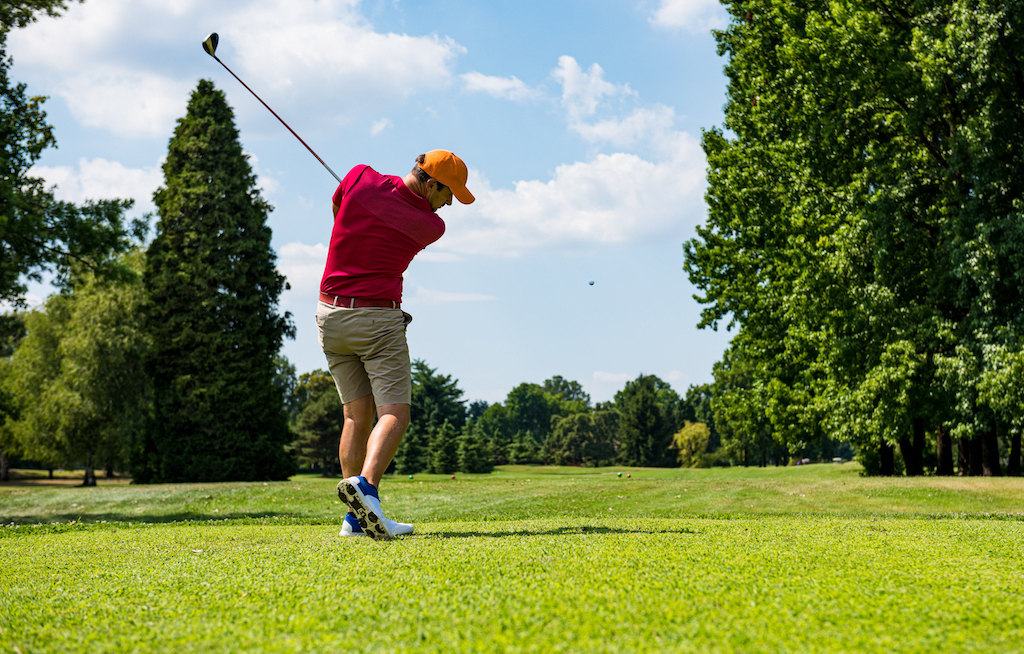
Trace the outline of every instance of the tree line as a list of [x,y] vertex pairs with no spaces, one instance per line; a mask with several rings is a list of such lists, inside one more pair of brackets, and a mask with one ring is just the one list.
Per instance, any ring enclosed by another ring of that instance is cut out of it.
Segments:
[[[467,402],[457,380],[440,373],[422,360],[413,360],[412,420],[396,455],[392,470],[399,474],[429,473],[490,472],[496,465],[511,464],[677,466],[681,463],[676,439],[683,425],[696,424],[695,408],[658,377],[644,374],[626,383],[611,402],[594,403],[579,383],[556,376],[541,383],[522,383],[511,390],[504,401],[492,404],[482,401]],[[327,474],[335,474],[341,421],[341,404],[329,373],[319,370],[298,377],[292,403],[295,429],[300,438],[293,447],[304,463],[316,464]],[[684,461],[688,465],[702,463],[696,459]],[[699,455],[706,453],[708,443],[704,442]]]
[[726,4],[733,20],[728,28],[715,33],[719,54],[727,57],[728,96],[724,128],[705,131],[702,144],[708,160],[707,221],[685,245],[685,267],[704,304],[701,327],[737,327],[736,335],[714,371],[713,413],[721,437],[762,453],[776,447],[798,449],[829,436],[854,443],[869,474],[1020,474],[1024,402],[1024,118],[1024,2],[999,0],[893,2],[889,0],[795,1],[748,0]]
[[[829,461],[836,455],[849,460],[854,453],[850,445],[825,438],[792,451],[775,443],[760,449],[740,439],[719,434],[713,410],[714,384],[691,385],[682,396],[658,376],[641,374],[616,393],[612,401],[593,403],[579,382],[555,376],[541,383],[522,383],[513,388],[502,402],[467,401],[457,379],[440,373],[422,360],[414,360],[411,422],[390,470],[399,474],[429,473],[490,472],[495,465],[524,464],[587,466],[705,467],[739,465],[790,465],[802,460]],[[342,422],[342,406],[329,372],[319,370],[300,375],[293,381],[289,404],[296,441],[292,447],[300,462],[331,476],[339,473],[337,451]]]

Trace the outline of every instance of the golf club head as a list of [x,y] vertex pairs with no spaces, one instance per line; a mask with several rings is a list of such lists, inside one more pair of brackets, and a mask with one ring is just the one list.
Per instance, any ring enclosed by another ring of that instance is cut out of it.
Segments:
[[212,57],[216,58],[216,53],[215,55],[219,40],[219,35],[215,32],[209,35],[203,42],[203,49]]

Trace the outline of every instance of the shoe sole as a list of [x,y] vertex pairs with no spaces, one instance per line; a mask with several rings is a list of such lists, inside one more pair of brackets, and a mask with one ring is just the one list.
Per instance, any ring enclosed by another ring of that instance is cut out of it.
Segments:
[[339,499],[343,502],[353,511],[365,534],[377,541],[389,540],[392,536],[377,515],[370,511],[363,501],[363,496],[354,485],[346,480],[342,480],[337,487]]

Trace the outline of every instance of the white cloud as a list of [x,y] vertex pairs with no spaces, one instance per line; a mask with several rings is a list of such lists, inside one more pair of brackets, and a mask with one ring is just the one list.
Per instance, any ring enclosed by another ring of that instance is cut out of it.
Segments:
[[101,69],[65,78],[53,92],[64,99],[75,118],[84,126],[106,128],[125,136],[161,137],[173,132],[176,117],[184,116],[192,83],[172,80],[155,74],[105,67]]
[[635,94],[627,84],[617,85],[603,80],[604,70],[595,62],[588,72],[584,72],[575,59],[570,56],[561,56],[557,67],[551,75],[563,86],[562,102],[568,113],[571,125],[595,114],[602,99],[607,96],[626,96]]
[[404,98],[418,91],[446,84],[450,81],[450,62],[465,49],[450,40],[435,35],[418,37],[391,33],[377,33],[354,12],[356,2],[348,2],[331,16],[324,3],[313,0],[268,0],[235,13],[230,27],[222,35],[233,46],[235,59],[255,78],[264,80],[271,90],[288,94],[306,103],[310,91],[345,104],[367,97]]
[[432,305],[455,302],[475,302],[496,300],[494,296],[481,294],[465,293],[443,291],[439,291],[435,289],[429,289],[419,285],[415,290],[404,299],[404,303],[412,305]]
[[574,249],[602,244],[616,244],[662,236],[673,229],[696,224],[703,219],[704,156],[696,140],[681,133],[674,140],[676,151],[666,161],[652,162],[630,153],[599,154],[590,161],[560,165],[551,180],[518,181],[512,189],[494,189],[476,170],[471,170],[469,185],[478,200],[472,205],[454,206],[442,215],[449,228],[437,247],[457,253],[505,256],[518,256],[536,248],[555,247]]
[[218,56],[278,112],[293,110],[307,119],[329,124],[347,121],[356,112],[390,106],[416,93],[435,90],[451,84],[451,64],[465,49],[449,39],[434,34],[421,36],[377,32],[359,13],[359,0],[258,0],[251,2],[210,3],[197,0],[91,0],[83,5],[73,3],[61,19],[46,18],[9,36],[9,50],[16,60],[21,77],[45,93],[65,99],[72,114],[84,125],[131,136],[167,136],[173,128],[175,118],[183,114],[188,95],[198,76],[213,77],[225,90],[241,116],[266,111],[200,48],[206,28],[222,26]]
[[279,250],[277,266],[280,273],[284,275],[291,287],[291,293],[301,302],[318,295],[327,257],[328,247],[322,244],[310,245],[299,242],[292,242],[282,246]]
[[481,172],[471,169],[468,185],[478,200],[469,206],[455,205],[441,213],[449,228],[437,246],[440,250],[468,255],[519,256],[540,248],[578,249],[661,238],[673,233],[679,236],[704,219],[705,156],[696,138],[674,129],[675,115],[673,108],[658,104],[651,107],[636,107],[624,117],[596,118],[607,113],[607,100],[637,98],[628,85],[605,82],[603,69],[596,63],[585,73],[574,58],[563,55],[552,74],[562,85],[562,101],[570,128],[597,145],[607,144],[623,150],[557,166],[551,179],[517,181],[511,189],[493,188]]
[[31,175],[41,177],[50,185],[57,185],[55,195],[58,199],[75,203],[91,200],[122,198],[131,198],[137,201],[133,210],[142,213],[156,210],[152,200],[153,193],[164,182],[160,162],[149,168],[129,168],[118,162],[100,158],[92,159],[80,158],[77,167],[65,166],[34,166],[30,171]]
[[255,174],[256,174],[258,187],[267,195],[275,193],[280,187],[279,182],[274,178],[269,170],[261,169],[258,156],[251,152],[243,151],[244,155],[247,156]]
[[373,135],[378,135],[386,129],[390,128],[393,124],[391,120],[387,118],[383,118],[374,122],[371,128],[370,133]]
[[652,109],[638,108],[630,115],[623,119],[614,118],[601,120],[591,124],[579,121],[571,127],[589,141],[596,142],[606,142],[616,147],[627,148],[633,146],[642,141],[649,141],[655,144],[662,143],[660,138],[671,132],[675,117],[674,110],[664,105],[657,105]]
[[661,0],[660,6],[650,18],[650,22],[656,26],[670,28],[678,28],[693,33],[707,32],[712,29],[723,29],[727,24],[727,15],[719,0]]
[[593,371],[593,381],[600,383],[622,383],[634,379],[634,376],[628,373],[611,373],[600,371]]
[[671,370],[662,377],[663,380],[672,384],[676,384],[679,382],[688,383],[692,380],[690,376],[678,370]]
[[461,261],[464,259],[463,258],[455,254],[448,252],[442,252],[430,250],[428,251],[423,251],[416,255],[416,261],[421,262],[446,263]]
[[506,78],[485,75],[474,71],[460,76],[467,91],[476,92],[484,92],[495,97],[515,101],[521,101],[540,97],[540,92],[527,86],[521,80],[514,76]]

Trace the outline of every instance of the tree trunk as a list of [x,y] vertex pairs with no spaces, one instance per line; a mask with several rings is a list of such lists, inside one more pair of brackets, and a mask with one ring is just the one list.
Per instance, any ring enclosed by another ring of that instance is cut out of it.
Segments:
[[899,438],[898,445],[905,467],[905,472],[906,476],[919,476],[915,468],[912,442],[910,438]]
[[923,451],[925,436],[925,432],[924,421],[916,418],[913,422],[913,432],[912,439],[904,438],[900,439],[899,444],[904,461],[907,476],[921,476],[924,474],[923,465]]
[[970,476],[981,476],[983,473],[983,450],[982,443],[983,437],[977,434],[970,442]]
[[48,477],[51,481],[54,477],[54,471],[53,467],[49,467],[48,470]]
[[982,437],[982,464],[984,476],[1002,476],[998,445],[998,427],[985,431]]
[[1007,475],[1020,476],[1021,472],[1021,430],[1015,429],[1012,433],[1010,440],[1010,455],[1007,470]]
[[879,451],[880,457],[880,472],[881,476],[893,476],[895,471],[894,460],[894,447],[888,443],[883,441],[881,444]]
[[957,459],[958,471],[958,476],[968,476],[971,474],[970,465],[970,453],[971,449],[970,442],[966,439],[962,437],[957,439],[958,449]]
[[0,481],[5,482],[10,482],[10,477],[7,453],[4,448],[0,448]]
[[939,424],[936,429],[938,464],[936,474],[940,476],[950,476],[954,474],[953,460],[952,455],[952,440],[949,434],[943,430],[943,426]]
[[105,467],[105,480],[111,480],[115,478],[115,474],[114,469],[112,463],[108,463]]
[[96,478],[93,463],[93,456],[91,451],[87,456],[85,475],[83,486],[96,486]]

